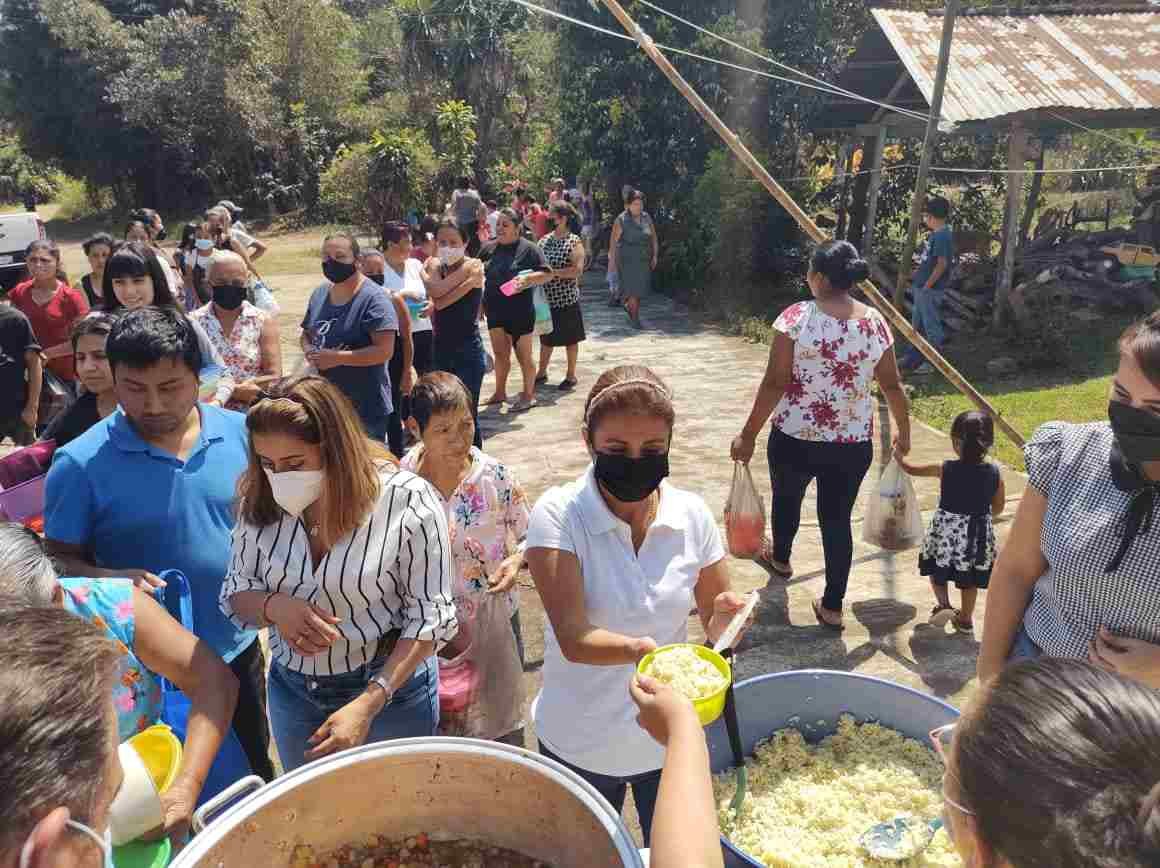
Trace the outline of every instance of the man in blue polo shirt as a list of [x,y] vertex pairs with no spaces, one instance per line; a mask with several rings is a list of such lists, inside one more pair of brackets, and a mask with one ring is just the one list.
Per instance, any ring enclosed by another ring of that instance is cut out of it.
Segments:
[[130,577],[143,587],[162,585],[156,574],[171,568],[183,572],[191,584],[195,633],[224,658],[239,678],[240,688],[234,726],[255,772],[270,780],[274,774],[268,758],[269,736],[265,710],[264,659],[255,632],[237,629],[219,610],[218,597],[230,556],[237,480],[248,464],[248,442],[243,415],[197,402],[201,361],[198,339],[188,320],[173,308],[148,307],[124,313],[115,323],[105,346],[120,408],[56,453],[46,483],[45,534],[50,552],[71,576]]

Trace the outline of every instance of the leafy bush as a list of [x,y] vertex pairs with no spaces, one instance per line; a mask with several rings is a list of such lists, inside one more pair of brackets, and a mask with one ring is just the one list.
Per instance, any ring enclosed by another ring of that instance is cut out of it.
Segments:
[[369,225],[370,217],[368,197],[369,179],[370,143],[363,143],[341,149],[329,166],[321,175],[319,183],[319,209],[322,219],[331,222],[364,226]]
[[111,189],[105,188],[92,188],[85,181],[61,175],[54,202],[57,206],[56,218],[68,221],[78,220],[111,210],[114,205]]

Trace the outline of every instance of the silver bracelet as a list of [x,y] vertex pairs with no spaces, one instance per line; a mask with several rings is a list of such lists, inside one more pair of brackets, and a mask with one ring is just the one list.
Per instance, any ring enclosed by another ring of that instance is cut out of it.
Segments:
[[387,679],[381,675],[377,675],[370,679],[367,687],[375,686],[379,688],[383,691],[385,699],[384,703],[384,707],[390,704],[394,695],[394,691],[391,687]]

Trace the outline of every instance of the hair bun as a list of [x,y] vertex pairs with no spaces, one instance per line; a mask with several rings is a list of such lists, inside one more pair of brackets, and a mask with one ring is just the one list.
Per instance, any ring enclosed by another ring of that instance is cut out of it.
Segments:
[[870,275],[870,271],[869,266],[866,260],[860,258],[849,260],[846,264],[845,269],[848,276],[855,282],[869,279]]

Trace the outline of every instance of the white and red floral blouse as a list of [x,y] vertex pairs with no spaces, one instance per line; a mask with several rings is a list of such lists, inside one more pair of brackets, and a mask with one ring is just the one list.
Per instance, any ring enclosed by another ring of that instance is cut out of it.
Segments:
[[839,320],[821,311],[813,300],[795,304],[783,311],[774,324],[774,329],[786,335],[795,342],[792,379],[774,413],[774,425],[784,434],[804,441],[853,443],[873,439],[874,403],[871,389],[877,363],[895,342],[886,320],[874,309],[868,308],[865,316],[857,319]]
[[238,317],[229,335],[224,334],[221,324],[214,312],[212,302],[205,305],[192,312],[190,316],[201,324],[212,345],[219,351],[235,381],[241,383],[258,376],[262,373],[261,362],[260,339],[263,325],[268,315],[248,301],[243,301]]

